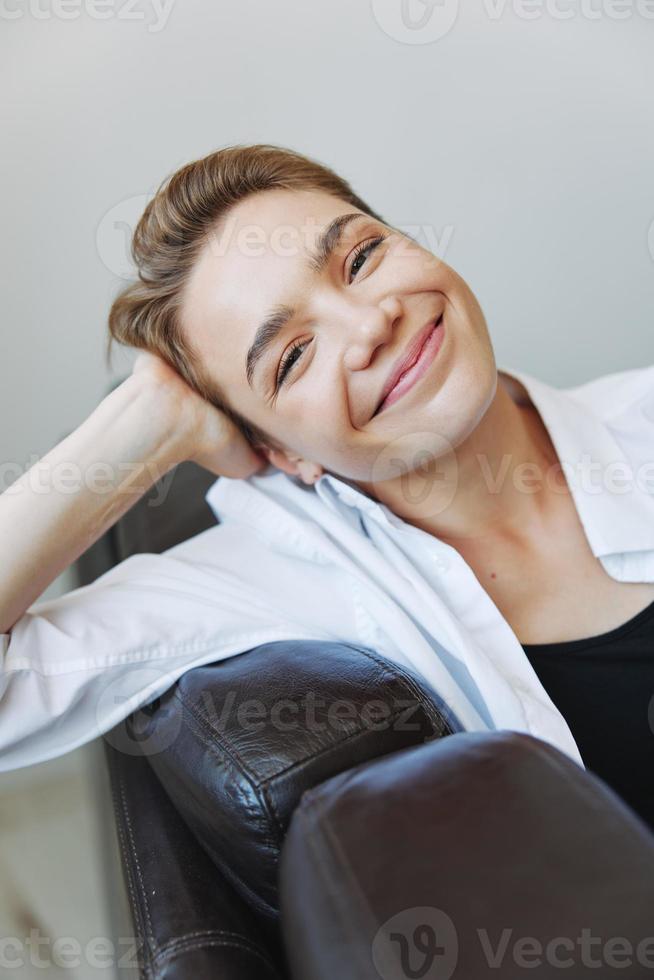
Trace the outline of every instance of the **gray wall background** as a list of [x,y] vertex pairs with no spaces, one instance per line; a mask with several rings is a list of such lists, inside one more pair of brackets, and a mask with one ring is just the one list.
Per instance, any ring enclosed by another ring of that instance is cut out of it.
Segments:
[[[0,161],[2,305],[1,488],[48,450],[90,413],[113,379],[129,371],[132,356],[117,358],[111,375],[103,361],[107,308],[128,272],[127,239],[147,199],[165,176],[187,161],[234,142],[274,142],[304,151],[342,172],[373,207],[420,238],[466,278],[485,309],[500,365],[519,368],[561,386],[654,361],[654,0],[482,0],[471,2],[404,0],[276,0],[168,0],[164,10],[151,0],[104,0],[2,0],[0,18],[0,110],[3,150]],[[44,595],[56,595],[71,586],[65,574]]]

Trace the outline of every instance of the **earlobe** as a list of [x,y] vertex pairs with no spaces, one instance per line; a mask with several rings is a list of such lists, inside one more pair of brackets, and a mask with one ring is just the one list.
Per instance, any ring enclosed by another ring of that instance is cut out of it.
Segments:
[[324,471],[321,465],[303,460],[298,462],[298,466],[299,474],[303,481],[308,485],[313,485],[320,477]]
[[297,475],[298,471],[297,464],[293,461],[284,453],[278,450],[267,447],[259,451],[264,452],[271,464],[289,475]]
[[311,485],[317,481],[324,471],[321,465],[316,463],[304,460],[298,457],[289,457],[284,453],[277,450],[266,447],[264,451],[270,463],[289,475],[295,476],[299,476],[307,485]]

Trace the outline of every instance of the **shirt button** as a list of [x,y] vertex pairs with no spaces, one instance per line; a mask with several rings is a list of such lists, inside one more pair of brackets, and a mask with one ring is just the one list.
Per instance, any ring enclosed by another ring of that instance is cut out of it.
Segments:
[[439,572],[443,572],[448,570],[450,566],[450,560],[442,556],[437,555],[433,557],[433,565]]

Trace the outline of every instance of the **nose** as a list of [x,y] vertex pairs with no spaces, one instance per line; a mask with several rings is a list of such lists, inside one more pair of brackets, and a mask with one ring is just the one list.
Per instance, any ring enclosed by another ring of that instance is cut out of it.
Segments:
[[357,311],[353,328],[348,331],[347,344],[344,359],[345,367],[351,371],[358,371],[367,368],[378,347],[387,344],[393,336],[396,323],[402,315],[402,305],[396,297],[387,297],[379,303],[363,312]]

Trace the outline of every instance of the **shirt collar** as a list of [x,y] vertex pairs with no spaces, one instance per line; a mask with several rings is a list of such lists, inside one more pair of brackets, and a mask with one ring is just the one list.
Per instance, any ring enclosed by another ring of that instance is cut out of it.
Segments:
[[[502,368],[499,372],[508,377],[510,387],[518,392],[509,379],[518,380],[537,410],[549,434],[565,473],[575,505],[594,557],[634,551],[654,550],[654,500],[640,485],[627,457],[607,424],[571,392],[557,388],[516,369]],[[314,484],[315,490],[324,502],[333,507],[346,506],[367,514],[381,523],[398,527],[407,525],[404,520],[349,481],[326,472]]]

